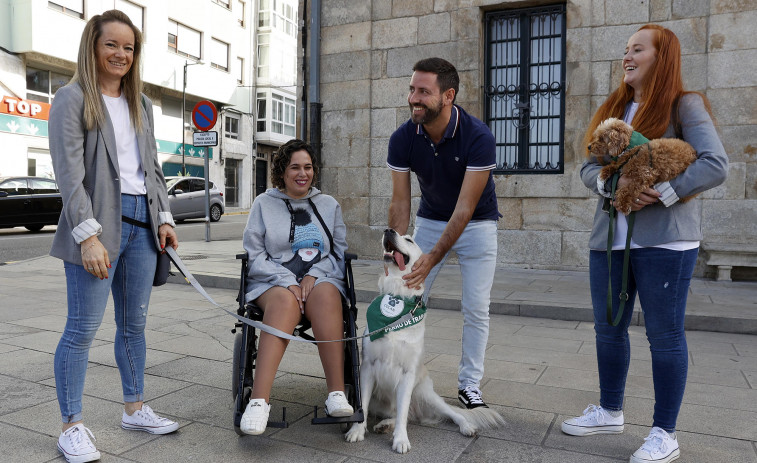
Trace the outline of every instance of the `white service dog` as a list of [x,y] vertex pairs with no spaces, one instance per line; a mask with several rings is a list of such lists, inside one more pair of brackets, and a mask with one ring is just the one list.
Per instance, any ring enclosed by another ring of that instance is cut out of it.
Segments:
[[[468,410],[450,406],[433,390],[433,383],[423,362],[425,322],[420,314],[416,323],[406,327],[388,332],[378,339],[363,338],[360,386],[366,420],[360,423],[354,423],[344,438],[349,442],[363,441],[366,429],[369,404],[373,406],[373,414],[385,419],[374,426],[374,432],[387,433],[394,428],[392,448],[399,453],[407,453],[411,448],[407,433],[407,420],[423,423],[434,423],[446,418],[458,425],[461,433],[466,436],[472,436],[477,430],[494,427],[504,424],[504,419],[495,410],[480,407]],[[409,235],[401,236],[392,229],[386,229],[383,238],[385,273],[379,280],[379,290],[383,297],[382,313],[388,308],[386,295],[420,300],[424,290],[409,288],[401,277],[411,272],[412,266],[423,252]]]

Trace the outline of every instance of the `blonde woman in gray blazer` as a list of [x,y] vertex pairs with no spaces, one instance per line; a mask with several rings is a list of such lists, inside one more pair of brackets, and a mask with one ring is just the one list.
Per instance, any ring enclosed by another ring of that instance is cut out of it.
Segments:
[[103,317],[109,293],[113,293],[116,328],[114,351],[121,378],[124,401],[122,428],[160,434],[176,431],[178,423],[159,416],[144,403],[144,371],[146,350],[144,332],[151,288],[158,255],[165,246],[178,247],[178,242],[169,208],[165,182],[157,157],[151,102],[141,94],[139,63],[142,41],[140,32],[123,12],[112,10],[95,16],[87,23],[81,40],[76,74],[71,82],[56,93],[50,114],[50,151],[64,206],[50,254],[63,260],[67,284],[68,318],[54,358],[56,388],[63,424],[57,447],[69,462],[84,462],[99,459],[100,455],[91,440],[92,432],[83,425],[82,400],[89,348]]
[[[631,357],[628,330],[637,293],[644,314],[645,328],[650,347],[655,397],[652,427],[643,444],[630,457],[630,463],[670,462],[679,458],[680,452],[676,431],[676,424],[686,384],[688,355],[684,325],[687,295],[701,240],[701,202],[696,200],[683,203],[680,199],[720,185],[726,179],[728,158],[716,131],[705,95],[684,91],[681,70],[681,49],[679,40],[671,30],[649,23],[632,35],[623,56],[623,81],[598,109],[587,130],[587,140],[600,122],[610,117],[622,118],[649,139],[668,137],[682,138],[693,146],[698,158],[681,174],[670,181],[648,186],[634,201],[635,225],[631,232],[627,284],[626,307],[616,327],[609,323],[606,312],[609,299],[614,315],[620,307],[625,242],[629,232],[626,217],[619,213],[614,227],[615,239],[611,247],[612,273],[607,258],[607,240],[610,221],[602,206],[606,198],[611,198],[611,186],[597,177],[601,168],[609,159],[588,158],[582,167],[580,176],[587,188],[599,195],[590,242],[590,275],[600,390],[599,405],[590,404],[580,416],[562,422],[563,433],[578,436],[619,433],[624,430],[624,391]],[[617,182],[618,187],[630,182],[624,175]],[[608,295],[608,279],[612,279],[612,294]]]

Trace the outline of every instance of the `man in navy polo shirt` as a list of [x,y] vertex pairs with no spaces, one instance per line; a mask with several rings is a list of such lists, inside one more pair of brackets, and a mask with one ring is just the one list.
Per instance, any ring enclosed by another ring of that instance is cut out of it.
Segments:
[[501,216],[498,211],[494,184],[491,171],[495,166],[495,139],[487,126],[454,104],[459,85],[459,77],[455,66],[440,58],[428,58],[414,64],[408,95],[411,118],[396,130],[390,138],[387,163],[392,172],[393,191],[389,211],[389,226],[402,234],[406,234],[410,220],[411,196],[411,171],[416,174],[421,189],[421,199],[415,222],[414,238],[424,252],[405,279],[408,286],[416,287],[425,281],[425,299],[450,250],[454,250],[459,259],[463,285],[461,306],[463,317],[462,357],[459,365],[458,398],[468,408],[486,406],[479,389],[484,369],[484,356],[489,332],[489,305],[497,254],[497,235],[496,222]]

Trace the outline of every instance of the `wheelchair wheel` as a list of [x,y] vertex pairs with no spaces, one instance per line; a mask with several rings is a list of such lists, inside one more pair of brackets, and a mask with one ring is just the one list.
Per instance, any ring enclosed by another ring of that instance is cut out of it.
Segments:
[[[250,398],[252,390],[254,374],[255,362],[257,355],[257,337],[254,329],[249,327],[244,327],[238,331],[235,337],[234,344],[232,370],[232,395],[234,406],[234,427],[237,434],[241,436],[245,434],[241,432],[240,426],[241,417],[245,410]],[[240,384],[240,371],[243,376],[242,382]]]

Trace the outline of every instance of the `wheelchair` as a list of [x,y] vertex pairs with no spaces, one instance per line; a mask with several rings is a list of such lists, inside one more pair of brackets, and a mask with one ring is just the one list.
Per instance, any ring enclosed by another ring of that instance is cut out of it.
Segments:
[[[238,320],[231,331],[235,334],[233,351],[232,392],[234,403],[233,421],[235,432],[241,436],[245,434],[240,429],[241,418],[250,400],[254,379],[254,373],[258,351],[259,330]],[[361,422],[365,419],[361,403],[359,379],[359,356],[357,340],[344,341],[344,373],[345,393],[355,412],[352,416],[342,417],[318,416],[318,406],[314,406],[312,424],[340,424],[344,432],[352,422]],[[356,321],[357,312],[354,282],[351,263],[357,256],[351,253],[345,253],[345,282],[347,297],[342,300],[344,331],[344,338],[356,337]],[[246,278],[249,263],[247,253],[236,254],[236,259],[241,260],[241,279],[238,297],[238,315],[262,322],[263,316],[262,310],[252,302],[245,304]],[[311,341],[315,338],[308,331],[311,327],[310,323],[304,316],[291,335]],[[284,406],[281,421],[269,420],[268,427],[285,428],[289,426],[286,420],[286,410]]]

